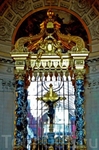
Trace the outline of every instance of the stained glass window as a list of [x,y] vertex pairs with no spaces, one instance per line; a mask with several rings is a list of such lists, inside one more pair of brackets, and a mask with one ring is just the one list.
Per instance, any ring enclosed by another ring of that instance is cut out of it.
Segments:
[[49,124],[48,109],[48,105],[42,101],[39,100],[38,102],[37,97],[43,97],[49,90],[49,85],[52,84],[53,86],[53,91],[57,93],[60,97],[64,97],[67,99],[57,101],[54,106],[55,114],[54,112],[53,127],[53,131],[55,135],[55,138],[61,136],[59,137],[69,136],[67,135],[76,136],[74,135],[75,129],[75,106],[74,102],[75,100],[74,91],[74,87],[72,84],[71,79],[70,77],[66,78],[64,77],[61,79],[60,75],[57,79],[57,80],[53,77],[51,81],[50,82],[50,78],[47,78],[47,82],[44,78],[41,82],[39,77],[38,79],[37,77],[36,82],[34,78],[33,78],[31,83],[28,89],[28,112],[27,116],[28,124],[27,128],[28,134],[27,138],[28,144],[28,150],[30,150],[31,139],[35,138],[33,139],[39,140],[39,138],[46,137],[49,131]]

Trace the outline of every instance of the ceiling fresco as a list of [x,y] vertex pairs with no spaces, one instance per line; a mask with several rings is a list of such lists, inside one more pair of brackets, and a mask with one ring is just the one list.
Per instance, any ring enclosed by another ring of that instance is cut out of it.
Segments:
[[[57,10],[53,10],[55,14],[54,18],[55,20],[56,21],[61,24],[61,28],[60,29],[61,33],[66,34],[76,35],[82,37],[86,44],[86,47],[88,43],[88,39],[87,34],[84,28],[79,20],[73,15],[67,12]],[[35,35],[39,33],[40,31],[40,25],[47,17],[47,9],[39,11],[35,13],[34,13],[27,18],[21,25],[18,30],[16,35],[15,42],[18,38],[31,35]]]

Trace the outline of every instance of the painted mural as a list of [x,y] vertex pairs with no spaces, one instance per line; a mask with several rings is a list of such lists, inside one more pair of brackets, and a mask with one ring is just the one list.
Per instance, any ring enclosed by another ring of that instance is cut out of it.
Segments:
[[[76,35],[82,37],[85,42],[86,46],[87,49],[88,45],[87,47],[88,41],[88,39],[87,34],[84,28],[79,20],[73,15],[67,12],[66,12],[59,10],[53,10],[55,14],[54,18],[57,22],[61,24],[61,28],[60,29],[61,33],[66,34]],[[40,31],[40,25],[47,17],[47,10],[43,10],[36,12],[31,15],[23,22],[19,28],[19,29],[16,35],[15,41],[19,38],[24,36],[35,35],[39,33]]]

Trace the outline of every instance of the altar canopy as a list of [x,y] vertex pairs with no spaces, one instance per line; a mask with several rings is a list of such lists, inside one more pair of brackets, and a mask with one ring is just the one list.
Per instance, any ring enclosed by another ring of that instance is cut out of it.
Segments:
[[14,150],[19,150],[28,149],[66,149],[71,149],[86,150],[86,142],[85,135],[86,137],[85,126],[85,121],[84,117],[85,113],[84,104],[84,78],[86,71],[85,61],[88,56],[89,52],[85,47],[85,42],[81,37],[68,34],[66,35],[60,32],[60,28],[61,24],[54,20],[54,13],[50,8],[47,12],[47,18],[40,25],[40,33],[36,35],[30,35],[27,37],[22,37],[17,40],[15,44],[15,49],[12,50],[11,55],[15,62],[15,71],[16,87],[16,91],[15,128]]

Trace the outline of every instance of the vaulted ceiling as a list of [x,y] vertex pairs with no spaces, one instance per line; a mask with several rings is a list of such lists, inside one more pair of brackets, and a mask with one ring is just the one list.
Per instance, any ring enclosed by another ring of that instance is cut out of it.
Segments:
[[54,10],[56,15],[62,22],[63,27],[62,25],[61,31],[65,33],[66,34],[68,33],[80,36],[85,40],[87,46],[89,45],[88,49],[91,50],[91,46],[94,41],[98,42],[99,38],[99,1],[97,0],[4,0],[0,0],[0,51],[2,56],[4,51],[6,57],[6,52],[9,53],[13,47],[13,46],[18,38],[22,36],[26,36],[32,32],[32,34],[37,34],[39,31],[39,25],[46,16],[46,11],[50,8]]

